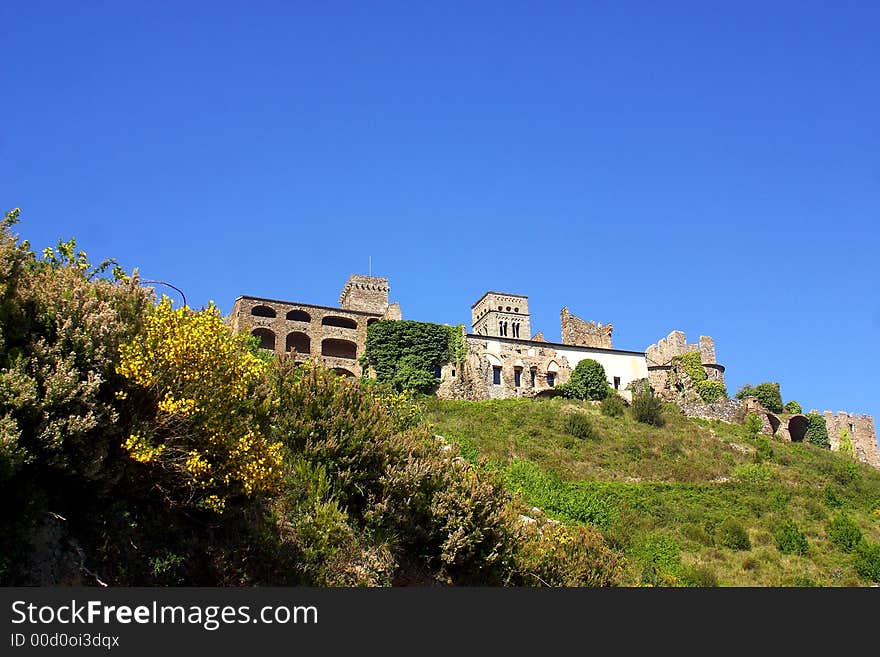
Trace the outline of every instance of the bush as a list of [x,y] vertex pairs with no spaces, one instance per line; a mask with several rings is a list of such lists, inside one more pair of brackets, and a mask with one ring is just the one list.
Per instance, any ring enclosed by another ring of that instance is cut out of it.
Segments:
[[828,483],[823,490],[823,498],[826,506],[837,509],[841,508],[844,503],[840,498],[836,489]]
[[880,544],[862,540],[856,547],[854,551],[854,559],[853,564],[856,571],[859,575],[873,582],[880,582]]
[[769,439],[765,437],[758,437],[757,440],[756,450],[754,456],[754,461],[757,465],[773,459],[773,450]]
[[806,416],[808,423],[808,428],[804,438],[807,442],[826,449],[830,449],[830,441],[825,420],[822,416],[812,413]]
[[775,382],[765,382],[753,387],[749,384],[743,385],[734,397],[741,400],[747,397],[756,397],[761,404],[769,410],[776,413],[783,412],[783,406],[781,396],[779,383]]
[[717,576],[713,570],[707,566],[696,566],[684,569],[683,580],[687,586],[705,588],[719,586]]
[[611,417],[623,417],[627,403],[625,399],[616,393],[615,394],[611,394],[602,400],[600,407],[602,414]]
[[785,413],[796,414],[800,414],[803,412],[800,404],[797,401],[791,400],[785,404],[784,409]]
[[832,543],[845,552],[852,552],[862,539],[862,534],[857,524],[845,514],[841,513],[832,520],[828,527],[828,536]]
[[566,431],[571,435],[577,438],[584,439],[591,439],[596,437],[594,431],[589,415],[583,412],[576,411],[567,414],[566,421]]
[[749,437],[755,439],[761,431],[763,427],[763,422],[760,416],[755,413],[749,413],[745,420],[744,426]]
[[556,389],[567,398],[586,400],[601,400],[608,396],[610,391],[604,367],[594,359],[585,359],[580,361],[572,372],[569,381]]
[[722,382],[713,380],[704,380],[697,382],[694,386],[695,390],[704,402],[711,403],[721,399],[727,398],[727,391],[725,386]]
[[728,518],[718,526],[717,530],[718,542],[723,546],[735,550],[750,550],[752,547],[748,532],[744,526],[736,520],[732,518]]
[[776,541],[777,548],[781,553],[786,554],[802,556],[806,554],[808,549],[808,544],[805,536],[793,521],[789,520],[778,527],[774,533],[774,537]]
[[633,396],[632,410],[633,418],[639,422],[659,427],[662,427],[665,423],[662,413],[662,402],[649,391],[643,391]]
[[623,563],[616,553],[609,549],[601,535],[594,530],[582,525],[547,524],[539,532],[536,528],[531,539],[525,542],[517,557],[517,566],[523,584],[538,586],[542,585],[572,587],[603,587],[619,585],[623,570]]

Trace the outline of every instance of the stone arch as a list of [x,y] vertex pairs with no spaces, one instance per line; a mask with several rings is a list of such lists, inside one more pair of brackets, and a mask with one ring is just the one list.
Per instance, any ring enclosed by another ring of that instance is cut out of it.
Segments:
[[485,356],[490,365],[494,367],[501,367],[502,363],[500,359],[494,355],[487,353]]
[[260,339],[260,348],[275,351],[275,335],[270,329],[260,327],[252,330],[252,334]]
[[285,349],[289,352],[294,350],[299,354],[311,354],[310,343],[310,337],[306,334],[302,332],[292,332],[287,335]]
[[773,434],[775,435],[781,424],[780,419],[775,415],[769,412],[766,416],[770,424]]
[[356,378],[355,374],[348,370],[344,368],[337,367],[332,369],[332,372],[337,375],[342,377],[351,379]]
[[806,434],[809,427],[809,423],[807,419],[804,415],[795,415],[790,418],[788,422],[788,429],[792,442],[803,442]]
[[375,318],[369,318],[367,321],[367,326],[369,326],[378,321],[379,321],[379,319],[374,317]]
[[551,360],[547,366],[546,371],[550,373],[557,374],[560,368],[559,364],[555,360]]
[[272,308],[266,305],[256,305],[251,310],[251,315],[261,317],[274,318],[277,316],[276,311]]
[[347,340],[329,338],[323,340],[321,344],[321,354],[324,356],[351,359],[356,359],[357,346],[354,342]]
[[306,312],[302,310],[298,309],[290,310],[286,315],[287,320],[296,321],[311,322],[311,316]]
[[322,325],[353,329],[356,329],[358,325],[355,320],[348,318],[336,316],[325,316],[322,320]]

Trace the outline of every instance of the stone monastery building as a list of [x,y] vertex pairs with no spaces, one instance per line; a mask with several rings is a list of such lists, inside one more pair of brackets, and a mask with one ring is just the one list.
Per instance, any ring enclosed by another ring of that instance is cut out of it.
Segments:
[[[677,380],[674,357],[697,351],[708,379],[724,383],[724,367],[717,363],[713,338],[700,335],[698,343],[688,344],[683,332],[674,331],[643,352],[612,348],[612,325],[585,321],[570,313],[567,306],[560,311],[561,343],[546,342],[541,332],[532,335],[527,296],[488,290],[471,307],[471,332],[463,331],[468,353],[464,363],[448,363],[437,369],[438,397],[478,400],[552,394],[553,388],[568,381],[575,366],[586,357],[598,361],[604,368],[609,384],[626,399],[631,399],[630,383],[646,379],[660,395],[681,405],[686,415],[731,421],[742,406],[742,402],[730,400],[704,405],[686,398],[673,385]],[[303,361],[311,357],[341,375],[359,378],[363,373],[358,359],[364,354],[368,325],[381,319],[402,320],[399,303],[389,303],[389,279],[354,274],[346,282],[335,307],[241,295],[234,302],[231,319],[233,331],[247,331],[260,338],[262,348]],[[880,468],[880,457],[871,416],[824,412],[833,450],[840,448],[839,431],[845,430],[859,459]],[[765,433],[791,440],[803,440],[807,419],[801,414],[783,421],[750,399],[748,409],[764,416]]]

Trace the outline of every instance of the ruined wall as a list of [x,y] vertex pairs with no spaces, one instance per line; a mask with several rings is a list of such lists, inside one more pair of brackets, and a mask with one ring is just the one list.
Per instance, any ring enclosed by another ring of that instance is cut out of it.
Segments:
[[880,449],[878,449],[877,439],[873,416],[851,414],[841,411],[836,414],[826,410],[823,414],[828,432],[832,450],[837,451],[841,448],[841,439],[848,438],[853,448],[853,452],[856,458],[875,467],[880,469]]
[[338,300],[343,309],[379,314],[383,314],[388,307],[389,289],[387,278],[376,277],[353,274],[345,284]]
[[714,341],[710,336],[699,336],[699,343],[688,344],[684,332],[676,330],[669,333],[668,336],[649,346],[646,351],[650,385],[657,391],[669,388],[669,375],[673,358],[691,352],[700,352],[701,362],[708,379],[724,383],[724,367],[717,363]]
[[565,307],[560,311],[561,333],[561,340],[563,344],[577,346],[612,349],[613,324],[604,325],[591,321],[587,322],[572,314]]

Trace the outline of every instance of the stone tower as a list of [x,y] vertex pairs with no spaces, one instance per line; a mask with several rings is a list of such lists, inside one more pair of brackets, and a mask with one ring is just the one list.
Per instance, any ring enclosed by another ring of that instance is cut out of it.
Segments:
[[530,319],[527,296],[488,291],[472,307],[472,331],[477,334],[496,337],[504,337],[527,340],[530,338]]
[[388,279],[364,275],[352,274],[345,284],[338,300],[343,309],[380,314],[384,314],[389,306],[389,290]]

